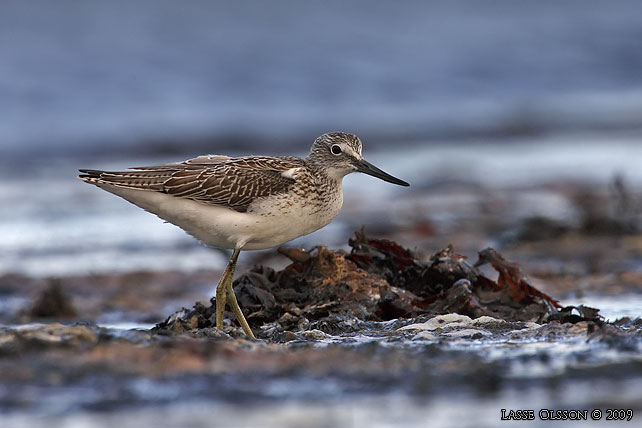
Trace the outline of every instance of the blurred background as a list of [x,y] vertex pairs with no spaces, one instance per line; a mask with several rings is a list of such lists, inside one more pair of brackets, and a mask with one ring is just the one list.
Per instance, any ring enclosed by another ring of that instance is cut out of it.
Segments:
[[[4,0],[0,1],[0,345],[0,411],[3,427],[98,426],[186,426],[211,426],[212,421],[235,426],[424,426],[496,426],[500,408],[575,408],[640,406],[639,341],[608,343],[555,333],[536,342],[507,339],[504,347],[480,338],[426,345],[402,338],[377,345],[377,338],[349,334],[326,348],[318,341],[279,346],[153,335],[147,329],[177,310],[208,299],[229,257],[222,251],[211,251],[177,228],[112,195],[76,180],[77,168],[115,169],[179,161],[203,154],[286,154],[305,156],[317,135],[338,130],[356,133],[363,141],[365,159],[412,184],[408,189],[356,174],[344,178],[344,210],[329,226],[290,244],[309,248],[319,244],[348,249],[347,239],[364,224],[370,236],[391,238],[425,258],[451,243],[474,264],[477,252],[490,245],[521,267],[535,286],[567,304],[595,305],[608,320],[630,316],[639,330],[642,299],[642,9],[639,0],[599,1],[592,0],[322,1]],[[60,329],[102,328],[98,347],[90,337],[72,349],[50,329],[22,343],[8,339],[46,317],[51,301],[58,301],[69,317]],[[238,275],[260,262],[277,269],[289,262],[273,250],[242,253]],[[372,367],[347,378],[332,367]]]
[[[469,256],[487,245],[506,247],[517,239],[558,236],[566,231],[594,227],[619,234],[633,232],[639,227],[642,148],[642,16],[638,0],[542,2],[520,1],[393,2],[199,1],[184,2],[151,0],[95,2],[64,0],[3,1],[0,6],[0,272],[44,276],[161,269],[190,271],[222,268],[227,257],[207,250],[183,232],[116,198],[74,179],[78,168],[121,169],[142,164],[178,161],[201,154],[291,154],[305,156],[313,140],[322,133],[341,129],[361,136],[366,159],[413,184],[406,190],[366,177],[346,177],[344,210],[334,224],[294,244],[344,246],[353,230],[365,224],[372,233],[398,239],[402,244],[432,252],[451,242]],[[628,260],[626,267],[640,269],[639,262]],[[578,269],[583,272],[593,268],[583,264]]]

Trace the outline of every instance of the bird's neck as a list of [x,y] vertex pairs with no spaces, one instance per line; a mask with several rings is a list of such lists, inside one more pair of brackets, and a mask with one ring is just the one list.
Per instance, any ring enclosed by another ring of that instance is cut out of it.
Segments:
[[316,179],[319,183],[329,187],[341,189],[342,179],[346,175],[343,171],[333,168],[328,168],[325,166],[318,164],[314,162],[308,162],[308,168],[312,174]]

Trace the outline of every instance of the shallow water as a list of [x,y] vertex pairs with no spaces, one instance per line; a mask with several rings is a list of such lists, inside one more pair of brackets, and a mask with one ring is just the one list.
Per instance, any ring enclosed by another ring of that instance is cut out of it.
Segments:
[[[428,420],[431,426],[498,426],[502,409],[533,409],[538,416],[541,410],[571,409],[586,410],[617,408],[632,409],[637,416],[642,392],[640,343],[627,348],[589,340],[582,334],[562,333],[552,340],[548,335],[553,331],[544,326],[513,324],[518,329],[492,332],[501,324],[467,324],[461,316],[447,315],[442,318],[447,321],[434,333],[440,337],[437,341],[414,338],[411,330],[398,330],[399,326],[412,324],[412,320],[399,320],[382,323],[362,323],[363,334],[358,336],[308,339],[305,343],[291,342],[285,345],[283,357],[311,349],[335,362],[328,365],[315,357],[302,366],[273,364],[242,367],[249,362],[243,357],[245,344],[226,354],[230,361],[223,372],[213,371],[216,359],[204,367],[202,373],[167,373],[161,376],[119,375],[107,366],[95,373],[81,364],[80,372],[70,375],[67,368],[60,366],[59,381],[33,379],[6,389],[0,384],[0,400],[3,410],[3,427],[34,426],[106,426],[117,423],[125,427],[158,422],[162,426],[209,426],[213,423],[223,426],[303,426],[316,427],[339,426],[425,426]],[[146,332],[122,330],[122,324],[118,331],[102,330],[102,338],[111,335],[121,341],[131,341],[136,347],[149,346],[149,336]],[[481,339],[452,337],[447,333],[473,327],[489,334]],[[536,417],[535,426],[551,423]],[[572,426],[568,421],[556,421],[561,426]],[[532,334],[540,330],[550,332],[540,336]],[[601,426],[613,426],[602,417]],[[369,361],[360,369],[358,360]],[[183,340],[181,347],[194,346]]]
[[625,294],[616,296],[604,295],[590,295],[578,297],[572,299],[575,304],[582,304],[586,306],[599,308],[602,316],[609,321],[614,321],[620,318],[627,317],[634,319],[642,317],[642,294]]
[[[214,404],[207,402],[178,403],[167,405],[124,410],[116,414],[85,412],[64,417],[50,417],[39,419],[10,416],[5,419],[8,428],[19,427],[26,423],[35,428],[88,426],[103,427],[119,426],[132,428],[147,424],[162,427],[171,427],[184,424],[193,427],[210,427],[214,423],[221,426],[276,428],[281,427],[305,428],[340,427],[368,427],[384,428],[404,426],[411,427],[495,427],[499,425],[508,427],[525,426],[542,426],[576,427],[585,422],[571,421],[501,421],[501,408],[514,409],[524,408],[524,401],[538,411],[542,409],[576,408],[577,402],[571,398],[560,399],[556,397],[572,397],[580,393],[597,401],[602,398],[598,394],[589,392],[595,389],[587,385],[578,385],[571,388],[561,388],[552,393],[526,389],[512,390],[490,397],[471,400],[465,395],[454,397],[436,397],[428,401],[418,400],[408,401],[405,397],[395,394],[378,397],[353,399],[348,403],[343,400],[330,400],[320,403],[308,403],[294,400],[285,402],[252,406],[233,404]],[[641,385],[626,385],[617,381],[613,386],[619,387],[623,394],[613,398],[626,399],[626,394]],[[617,421],[604,421],[603,417],[599,427],[620,427],[627,422]],[[598,385],[604,388],[609,383]]]

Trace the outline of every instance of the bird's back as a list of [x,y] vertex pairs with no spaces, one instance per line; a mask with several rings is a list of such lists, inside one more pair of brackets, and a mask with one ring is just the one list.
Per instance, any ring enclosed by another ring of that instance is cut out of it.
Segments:
[[114,186],[131,189],[165,193],[174,197],[191,199],[201,202],[230,208],[244,213],[251,203],[256,199],[286,192],[294,185],[294,180],[286,173],[294,168],[304,167],[304,161],[295,157],[275,157],[253,156],[235,158],[226,156],[209,155],[195,158],[179,163],[130,168],[126,171],[107,171],[82,169],[79,178],[89,183],[101,186]]

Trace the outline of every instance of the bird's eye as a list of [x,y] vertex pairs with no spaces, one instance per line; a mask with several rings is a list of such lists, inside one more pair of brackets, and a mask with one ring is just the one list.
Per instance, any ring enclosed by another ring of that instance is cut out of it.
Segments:
[[335,144],[336,145],[332,145],[331,150],[332,153],[336,155],[338,155],[342,153],[342,150],[340,146]]

